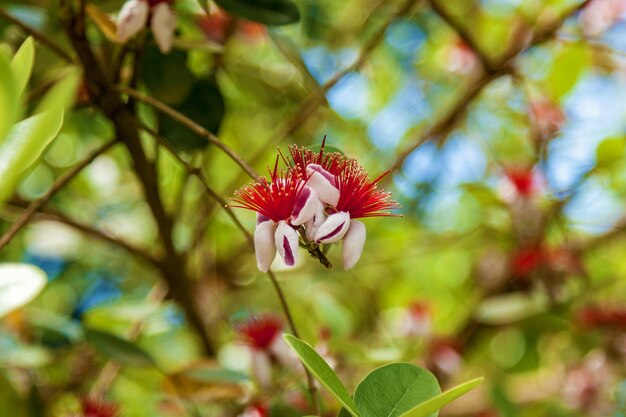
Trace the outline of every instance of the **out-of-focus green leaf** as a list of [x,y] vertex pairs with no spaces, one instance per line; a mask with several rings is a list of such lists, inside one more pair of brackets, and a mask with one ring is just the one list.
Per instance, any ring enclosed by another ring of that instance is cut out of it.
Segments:
[[330,367],[310,345],[291,335],[285,335],[284,339],[297,354],[304,364],[311,372],[335,397],[353,416],[358,417],[360,416],[358,409],[354,401],[351,397],[348,392],[335,373]]
[[401,415],[401,417],[427,417],[433,415],[437,416],[437,411],[446,405],[470,391],[483,382],[484,378],[477,378],[459,385],[436,396],[422,403]]
[[18,417],[23,416],[23,403],[20,399],[12,384],[1,371],[0,374],[0,415],[5,416],[14,416]]
[[[377,368],[371,372],[360,382],[355,391],[354,400],[360,412],[362,417],[377,417],[382,416],[397,417],[412,409],[416,406],[438,395],[441,391],[439,384],[435,376],[427,370],[408,363],[394,363]],[[431,417],[437,417],[435,412]]]
[[15,125],[4,142],[0,143],[0,203],[4,202],[13,192],[20,179],[26,172],[39,158],[45,149],[57,135],[62,125],[63,119],[63,109],[54,109],[31,117]]
[[13,72],[17,95],[21,95],[28,83],[33,67],[35,56],[35,48],[33,39],[29,36],[24,42],[13,58],[11,65],[11,70]]
[[580,78],[587,70],[590,67],[591,59],[588,48],[582,44],[564,45],[555,58],[554,63],[551,71],[548,77],[548,87],[552,94],[553,98],[559,99],[568,93],[573,88]]
[[154,365],[154,361],[150,355],[132,343],[116,336],[112,334],[93,329],[85,329],[85,339],[91,344],[103,355],[124,365],[140,367],[145,367]]
[[0,142],[5,137],[17,117],[19,104],[15,78],[7,55],[4,51],[0,49],[0,109],[2,109],[0,112]]
[[45,272],[33,265],[8,263],[0,265],[0,317],[28,303],[42,291],[48,281]]
[[270,32],[270,37],[274,43],[285,57],[298,69],[300,73],[304,75],[309,85],[323,95],[324,93],[321,87],[309,70],[294,42],[290,38],[274,32]]
[[73,102],[80,77],[80,73],[75,69],[71,69],[62,80],[57,83],[47,94],[37,108],[35,115],[13,126],[5,140],[0,143],[0,204],[12,194],[18,182],[30,167],[37,162],[42,153],[57,135],[63,123],[64,109],[68,108]]
[[194,367],[181,372],[182,375],[190,379],[202,382],[215,383],[240,383],[249,381],[249,377],[244,373],[232,369],[216,368],[211,369]]
[[52,110],[61,111],[66,110],[73,105],[76,97],[76,92],[81,79],[81,73],[76,67],[69,67],[66,71],[62,78],[51,89],[44,97],[35,110],[35,114]]
[[19,346],[18,348],[0,352],[0,365],[17,367],[29,369],[42,367],[48,365],[52,362],[53,357],[49,350],[40,346]]
[[524,293],[511,293],[492,297],[483,301],[476,311],[476,319],[482,323],[500,325],[513,323],[538,314],[545,310],[546,306],[546,300],[540,297],[532,297]]
[[[217,134],[225,112],[225,106],[223,98],[220,91],[215,83],[210,80],[197,80],[193,85],[191,92],[182,104],[175,106],[176,110],[188,117],[212,133]],[[178,122],[163,114],[160,119],[159,131],[172,146],[178,150],[183,151],[192,151],[205,148],[209,143],[206,138],[199,136]]]
[[184,102],[192,90],[194,79],[193,75],[187,66],[187,53],[179,50],[173,50],[166,57],[155,47],[150,47],[145,49],[145,54],[142,67],[142,78],[146,86],[153,96],[159,100],[171,106],[177,106]]
[[294,23],[300,20],[300,15],[297,7],[290,0],[216,0],[216,3],[230,13],[246,19],[269,25],[282,25]]
[[601,142],[596,150],[596,157],[597,165],[607,167],[621,160],[623,160],[626,149],[626,142],[624,137],[612,137],[606,139]]

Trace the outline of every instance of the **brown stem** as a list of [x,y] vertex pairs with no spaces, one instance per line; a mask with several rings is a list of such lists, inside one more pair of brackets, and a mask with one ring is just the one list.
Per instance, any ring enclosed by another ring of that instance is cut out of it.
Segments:
[[162,204],[157,176],[143,149],[134,116],[121,99],[119,94],[109,80],[107,74],[99,64],[81,27],[79,18],[67,1],[62,0],[62,14],[65,18],[64,25],[84,70],[84,74],[93,102],[113,123],[117,138],[124,143],[132,159],[135,172],[142,186],[146,201],[155,220],[165,255],[158,263],[162,276],[167,283],[171,294],[185,312],[190,325],[196,329],[201,339],[205,352],[209,355],[214,355],[214,348],[207,329],[198,310],[194,296],[195,292],[185,268],[185,259],[175,249],[172,236],[173,222]]
[[54,52],[60,57],[69,63],[75,63],[71,56],[45,34],[29,26],[17,19],[12,16],[4,9],[0,9],[0,18],[6,20],[15,25],[19,27],[34,38]]
[[[151,128],[144,124],[140,124],[143,129],[154,137],[163,147],[167,149],[170,153],[187,171],[191,175],[196,177],[201,183],[206,193],[213,199],[218,202],[245,237],[249,246],[254,250],[254,240],[252,235],[242,224],[224,199],[211,188],[207,179],[200,170],[188,164],[169,144],[164,138]],[[299,337],[299,334],[285,295],[280,285],[273,272],[270,269],[267,274],[274,288],[291,332],[294,336]],[[309,392],[315,408],[315,412],[319,415],[319,404],[316,387],[312,375],[305,367]]]

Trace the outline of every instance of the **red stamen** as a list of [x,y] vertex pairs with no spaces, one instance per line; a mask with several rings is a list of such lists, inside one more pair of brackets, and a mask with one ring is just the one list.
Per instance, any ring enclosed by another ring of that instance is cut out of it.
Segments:
[[246,344],[253,348],[261,350],[267,350],[275,339],[280,333],[282,329],[282,323],[280,319],[273,315],[268,314],[260,316],[254,316],[243,322],[235,325],[237,332],[242,335]]
[[337,207],[337,211],[344,211],[349,213],[351,218],[377,217],[381,216],[384,217],[397,216],[385,211],[400,208],[398,203],[390,199],[391,194],[382,190],[378,189],[377,183],[383,178],[391,172],[389,171],[385,172],[372,181],[364,170],[355,159],[346,160],[346,167],[336,177],[337,186],[340,192],[340,197]]

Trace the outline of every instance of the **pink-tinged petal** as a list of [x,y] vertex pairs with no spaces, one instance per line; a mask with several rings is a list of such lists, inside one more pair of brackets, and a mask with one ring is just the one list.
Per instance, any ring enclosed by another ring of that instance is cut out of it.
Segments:
[[333,243],[342,239],[348,230],[350,223],[350,215],[346,212],[339,212],[329,215],[325,222],[320,226],[315,235],[315,241],[318,243]]
[[295,203],[292,215],[291,223],[296,226],[302,225],[315,216],[318,203],[319,200],[316,191],[306,185],[298,196]]
[[122,7],[119,13],[117,23],[117,36],[121,41],[125,42],[136,34],[146,26],[149,13],[149,5],[147,0],[128,0]]
[[168,3],[158,3],[152,10],[151,29],[157,45],[162,53],[167,54],[171,50],[174,32],[176,25],[176,16]]
[[342,246],[342,257],[344,270],[348,270],[354,267],[360,258],[363,250],[366,238],[366,230],[365,226],[361,221],[352,219],[349,228],[343,239]]
[[270,220],[258,224],[255,230],[254,236],[255,250],[258,268],[263,272],[267,272],[269,269],[276,255],[276,249],[274,237],[276,227],[276,223]]
[[284,221],[279,221],[275,234],[275,244],[279,254],[283,259],[286,265],[291,266],[295,265],[297,258],[299,244],[298,233]]
[[272,377],[272,367],[271,360],[268,354],[264,351],[253,349],[251,349],[251,368],[253,376],[261,387],[266,388],[271,387]]
[[269,348],[270,353],[271,352],[281,365],[292,370],[303,371],[305,370],[302,367],[301,363],[297,356],[294,352],[287,344],[282,337],[276,337],[272,343]]
[[327,171],[321,166],[317,164],[309,164],[306,168],[306,172],[309,177],[307,185],[315,190],[320,200],[332,206],[336,206],[339,200],[340,193],[336,186],[335,180],[334,176]]
[[257,212],[257,217],[256,221],[257,225],[267,221],[271,220],[270,218],[262,214]]
[[318,199],[316,207],[316,211],[314,216],[310,220],[305,223],[305,232],[306,238],[310,241],[315,241],[315,235],[320,226],[324,223],[327,217],[324,211],[325,204]]

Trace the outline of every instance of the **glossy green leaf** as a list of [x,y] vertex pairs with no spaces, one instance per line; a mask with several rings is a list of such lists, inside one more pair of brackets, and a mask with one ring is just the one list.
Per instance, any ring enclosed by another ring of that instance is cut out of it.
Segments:
[[284,335],[284,339],[297,354],[301,360],[310,371],[335,397],[354,417],[359,417],[358,408],[348,392],[335,373],[330,367],[310,345],[291,335]]
[[294,23],[299,21],[300,15],[297,7],[290,0],[216,0],[216,3],[230,13],[243,18],[268,25],[282,25]]
[[0,317],[26,304],[36,297],[43,289],[47,282],[47,277],[44,271],[35,266],[27,264],[8,263],[6,264],[0,264]]
[[377,368],[368,374],[356,388],[354,400],[363,417],[377,417],[381,416],[392,417],[397,417],[418,405],[440,394],[441,390],[438,382],[435,376],[427,370],[408,363],[394,363]]
[[6,136],[14,122],[19,112],[19,103],[15,80],[9,59],[6,53],[0,49],[0,109],[3,109],[0,112],[0,142]]
[[401,417],[427,417],[432,415],[446,405],[470,391],[482,383],[485,378],[477,378],[459,385],[436,396],[418,405],[400,416]]
[[11,65],[11,69],[13,73],[17,94],[22,94],[27,85],[31,75],[35,57],[35,48],[33,39],[29,36],[24,42],[13,58]]
[[145,367],[154,365],[154,361],[150,355],[132,343],[112,334],[93,329],[85,329],[85,339],[91,344],[103,355],[124,365],[140,367]]
[[43,152],[56,136],[61,128],[63,120],[63,109],[56,109],[47,111],[27,119],[15,125],[4,142],[0,143],[0,203],[4,202],[13,192],[19,181],[26,172],[39,158]]

